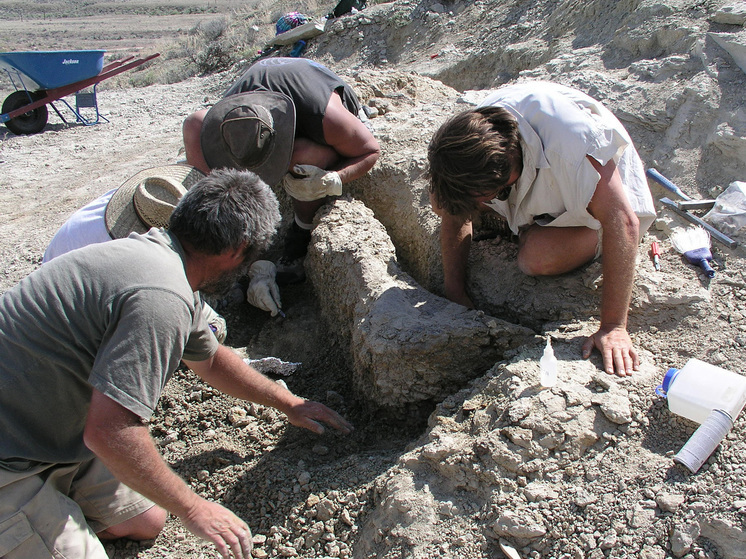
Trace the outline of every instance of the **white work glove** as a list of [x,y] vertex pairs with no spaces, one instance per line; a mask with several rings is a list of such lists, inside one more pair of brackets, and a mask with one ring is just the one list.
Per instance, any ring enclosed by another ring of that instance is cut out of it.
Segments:
[[328,171],[312,165],[295,165],[290,173],[288,171],[283,179],[283,186],[285,190],[291,197],[300,201],[312,201],[321,199],[327,196],[338,196],[342,194],[342,183],[338,173],[334,171]]
[[263,310],[269,311],[274,318],[280,311],[281,303],[279,289],[275,281],[276,271],[275,263],[265,260],[258,260],[251,265],[248,272],[250,283],[246,295],[249,303]]

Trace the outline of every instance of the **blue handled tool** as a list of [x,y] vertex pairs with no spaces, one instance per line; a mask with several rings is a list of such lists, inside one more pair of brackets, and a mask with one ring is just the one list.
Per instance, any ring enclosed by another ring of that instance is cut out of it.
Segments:
[[687,195],[676,185],[653,168],[649,168],[646,172],[647,175],[668,190],[676,194],[683,199],[691,201],[693,199]]

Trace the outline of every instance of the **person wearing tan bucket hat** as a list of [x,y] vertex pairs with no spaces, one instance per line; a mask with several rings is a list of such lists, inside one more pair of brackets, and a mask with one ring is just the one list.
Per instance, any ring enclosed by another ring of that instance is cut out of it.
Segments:
[[[152,227],[167,227],[171,215],[177,203],[189,189],[206,175],[190,165],[173,164],[142,170],[125,181],[119,188],[111,190],[78,210],[59,229],[46,249],[42,262],[46,263],[65,253],[88,245],[126,237],[133,232],[144,234]],[[265,274],[261,277],[253,277],[248,299],[251,304],[276,315],[280,310],[280,296],[273,298],[262,297],[262,293],[276,291],[273,278]],[[206,319],[219,342],[223,343],[227,336],[227,327],[225,319],[204,301],[203,309]]]
[[165,226],[177,202],[189,188],[206,175],[190,165],[174,164],[150,168],[140,171],[125,181],[120,187],[111,190],[77,210],[59,229],[45,251],[43,262],[47,262],[62,254],[90,244],[104,242],[128,236],[131,232],[144,233],[152,227],[161,227]]
[[256,173],[269,185],[279,184],[289,167],[294,145],[296,116],[293,101],[282,92],[254,91],[230,96],[217,103],[205,114],[200,139],[202,153],[211,168],[229,167],[246,169]]
[[182,521],[185,529],[215,545],[218,555],[249,559],[252,553],[252,535],[248,524],[223,505],[200,497],[165,461],[148,426],[174,373],[183,365],[215,389],[249,404],[272,407],[286,416],[288,423],[320,435],[328,428],[348,435],[354,427],[328,406],[295,395],[285,386],[261,374],[230,348],[217,342],[205,320],[199,293],[218,294],[244,272],[255,256],[269,249],[281,219],[276,194],[255,174],[245,170],[219,169],[190,186],[171,212],[167,228],[151,228],[145,233],[81,247],[46,262],[0,296],[0,426],[0,528],[3,559],[25,559],[29,557],[106,557],[104,542],[111,539],[152,540],[163,530],[170,513]]
[[121,185],[113,194],[106,206],[104,218],[106,228],[112,238],[123,238],[133,232],[144,233],[152,227],[167,227],[172,212],[178,202],[188,189],[205,176],[202,172],[191,166],[176,164],[140,171]]
[[293,283],[305,279],[303,265],[315,213],[328,197],[342,194],[342,185],[362,176],[372,168],[380,154],[380,146],[370,130],[365,112],[352,88],[333,72],[321,64],[304,58],[277,57],[260,60],[248,68],[212,108],[198,111],[188,116],[182,127],[187,162],[207,173],[212,169],[223,167],[244,168],[254,171],[271,186],[282,185],[292,200],[295,217],[286,234],[284,252],[277,266],[277,283]]

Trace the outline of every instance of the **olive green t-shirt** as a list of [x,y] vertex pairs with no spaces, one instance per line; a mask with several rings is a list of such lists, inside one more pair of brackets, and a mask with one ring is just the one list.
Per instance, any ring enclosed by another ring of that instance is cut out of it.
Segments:
[[77,462],[93,456],[83,443],[83,433],[93,387],[145,420],[153,413],[165,383],[178,366],[182,358],[195,361],[208,360],[217,350],[218,344],[202,316],[201,303],[187,281],[183,251],[177,239],[163,230],[153,229],[145,235],[132,234],[129,238],[88,246],[63,255],[44,265],[0,297],[0,467],[15,469],[24,462],[59,463]]

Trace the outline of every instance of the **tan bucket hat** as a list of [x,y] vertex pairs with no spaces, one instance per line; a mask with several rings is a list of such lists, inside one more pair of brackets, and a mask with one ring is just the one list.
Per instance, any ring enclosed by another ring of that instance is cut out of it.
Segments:
[[126,237],[132,232],[145,233],[152,227],[167,227],[171,213],[180,199],[196,182],[205,177],[204,173],[191,166],[180,164],[176,164],[147,169],[139,172],[124,183],[115,191],[107,205],[105,212],[105,225],[113,239]]
[[294,102],[284,93],[265,91],[252,91],[228,96],[217,103],[205,114],[200,139],[204,158],[211,169],[228,167],[253,171],[269,186],[277,185],[288,170],[293,150],[296,119]]

